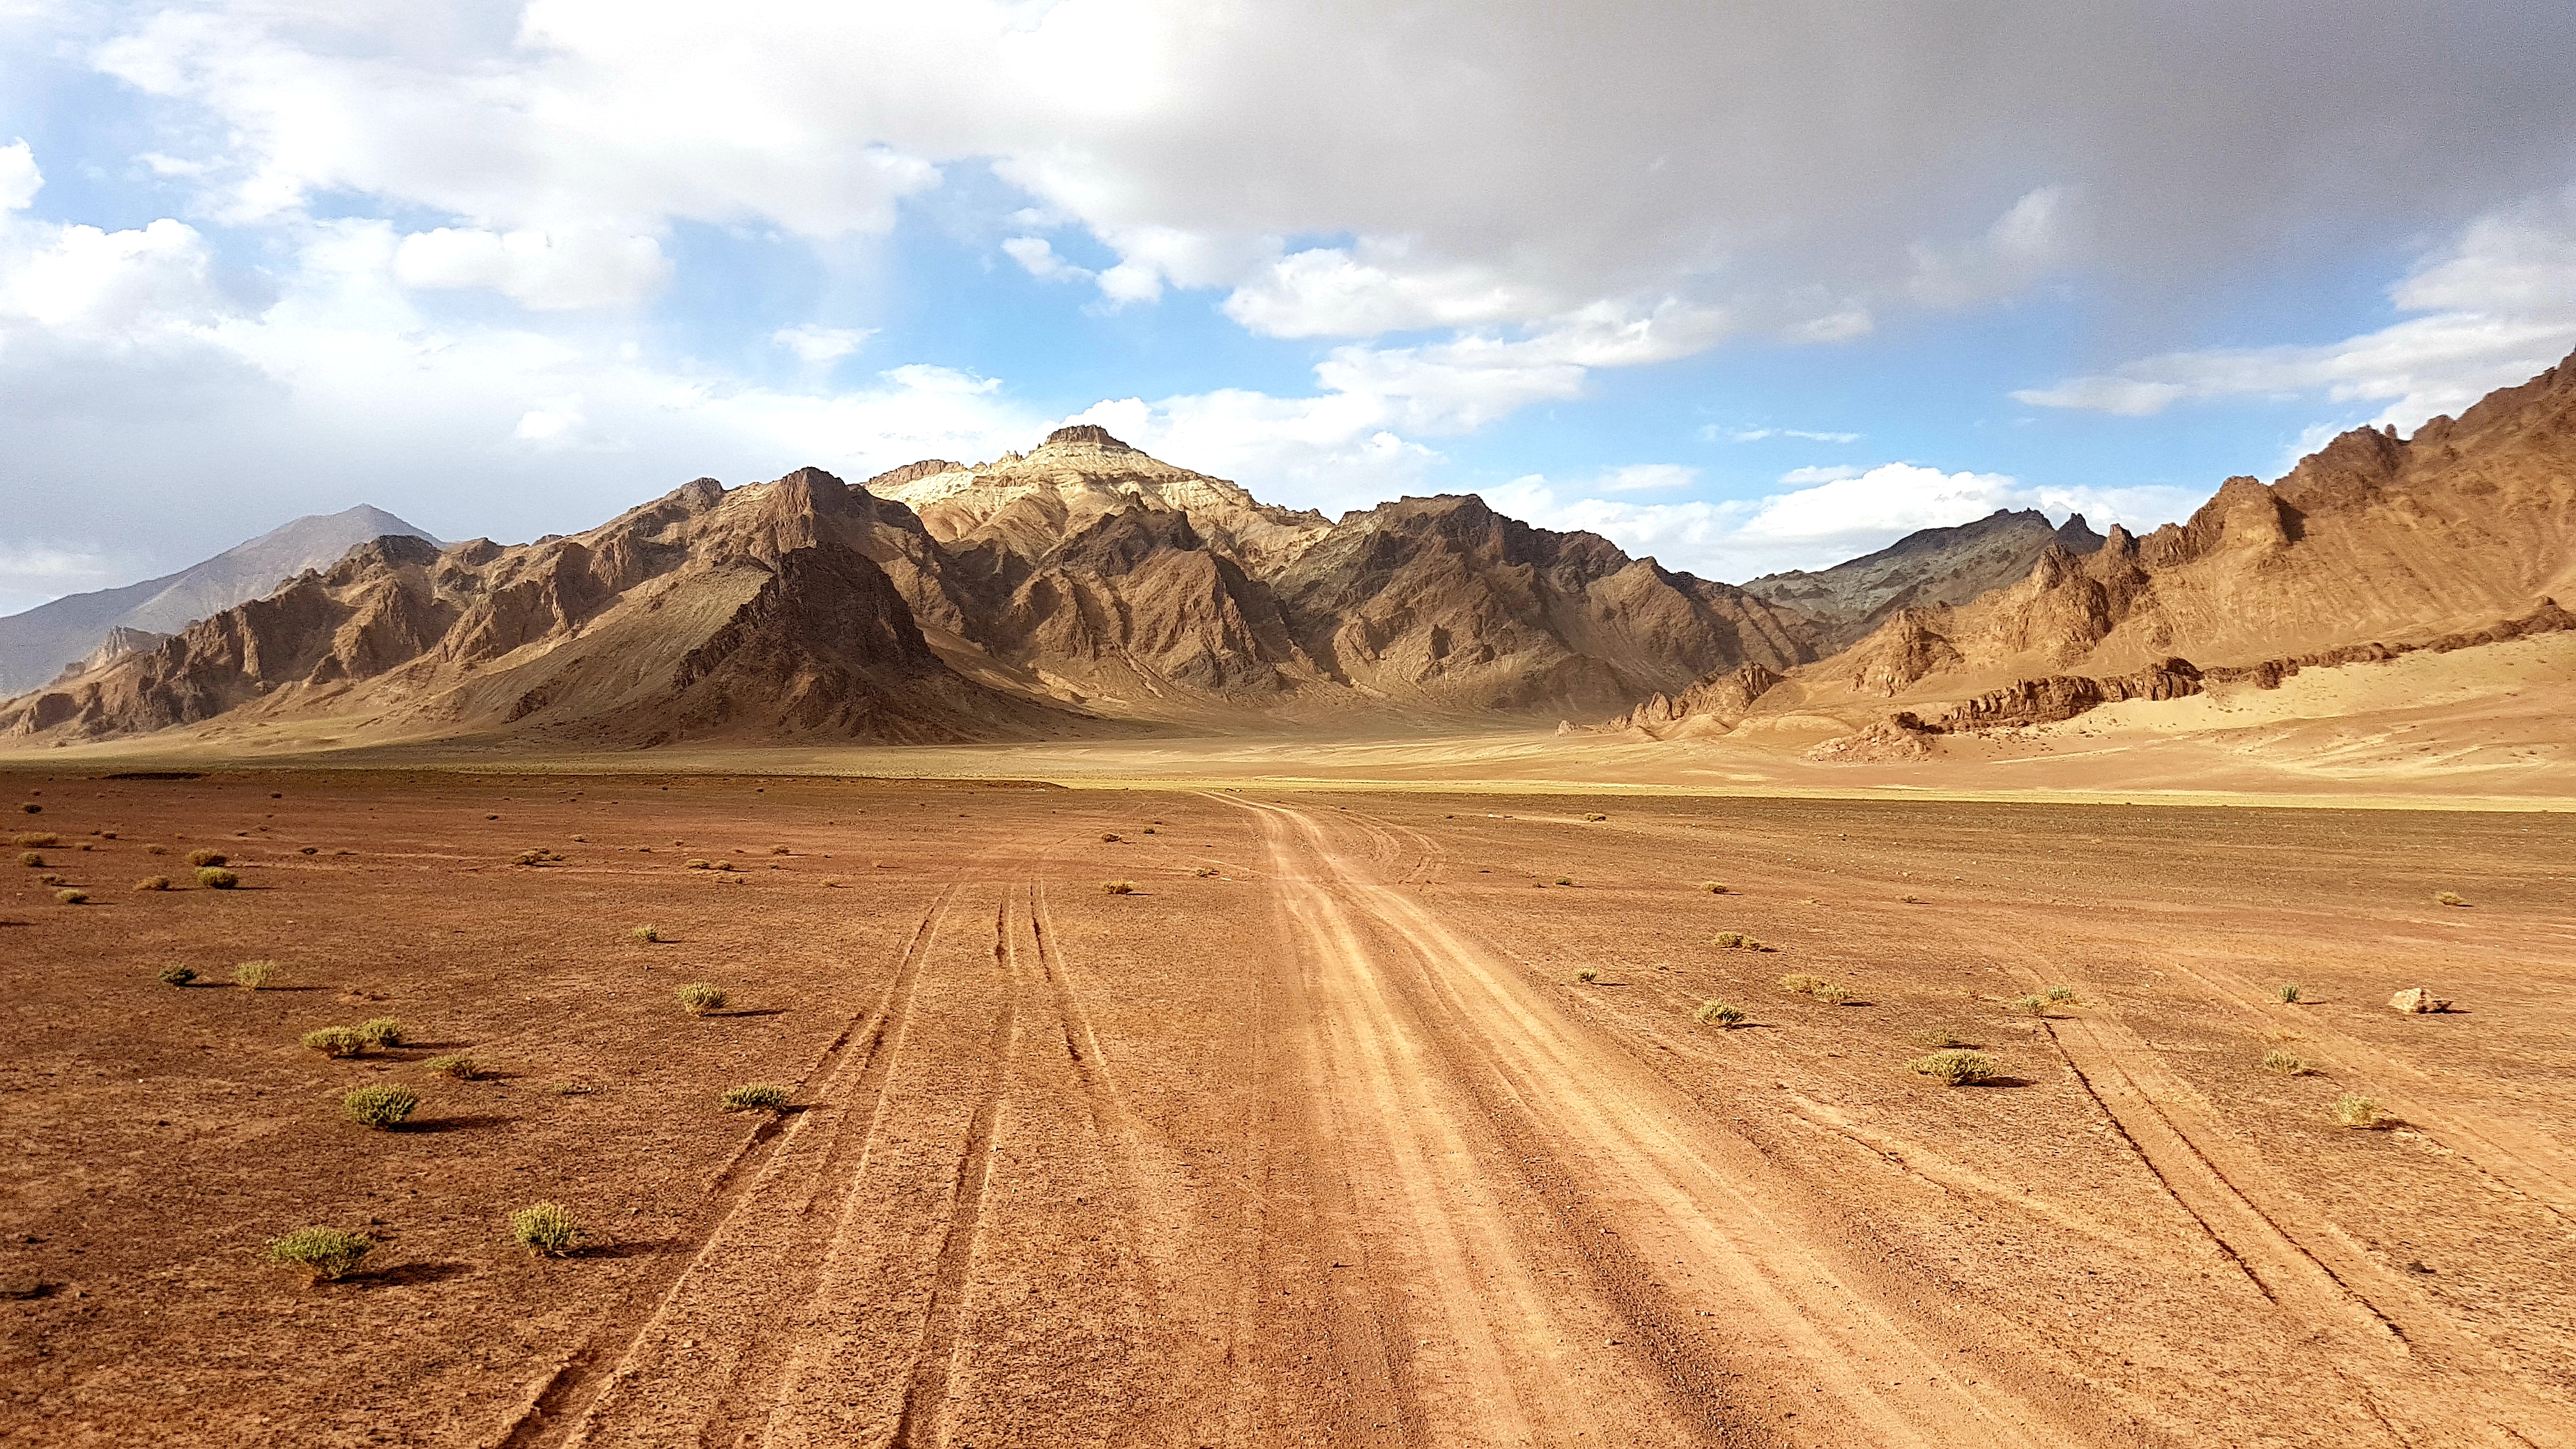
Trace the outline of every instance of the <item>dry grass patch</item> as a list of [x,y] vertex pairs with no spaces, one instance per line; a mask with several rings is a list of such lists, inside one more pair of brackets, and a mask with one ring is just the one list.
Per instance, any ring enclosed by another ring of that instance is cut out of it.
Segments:
[[702,1015],[725,1006],[729,999],[728,993],[713,984],[700,982],[683,985],[677,989],[676,997],[683,1009],[693,1015]]
[[407,1119],[419,1106],[419,1097],[407,1089],[389,1084],[376,1084],[355,1089],[343,1095],[341,1102],[344,1114],[350,1121],[375,1130],[389,1130]]
[[2260,1066],[2266,1071],[2285,1076],[2301,1076],[2313,1074],[2315,1068],[2301,1057],[2286,1051],[2276,1049],[2268,1052],[2261,1060]]
[[186,858],[186,863],[192,867],[224,866],[230,862],[226,853],[208,848],[200,848],[190,852]]
[[1598,972],[1596,968],[1586,967],[1576,970],[1575,975],[1575,980],[1580,983],[1589,984],[1595,982],[1598,978]]
[[228,890],[236,888],[239,883],[239,877],[234,871],[218,866],[206,866],[196,870],[195,879],[198,886],[205,889]]
[[370,1044],[357,1029],[336,1026],[313,1030],[304,1034],[300,1040],[304,1047],[332,1058],[349,1058],[361,1055]]
[[60,837],[53,833],[29,833],[16,835],[12,843],[18,847],[30,849],[48,848],[60,845]]
[[42,868],[46,863],[44,856],[40,853],[35,851],[25,851],[18,858],[18,862],[22,867],[33,868]]
[[1694,1013],[1694,1020],[1703,1025],[1712,1025],[1725,1029],[1731,1029],[1747,1020],[1747,1014],[1742,1010],[1722,1001],[1712,1000],[1703,1003]]
[[784,1106],[788,1102],[790,1094],[787,1088],[772,1084],[744,1084],[725,1089],[720,1098],[721,1109],[728,1112],[775,1110]]
[[353,1271],[375,1245],[373,1239],[332,1228],[315,1226],[295,1230],[267,1244],[270,1262],[304,1271],[315,1282],[338,1279]]
[[2456,893],[2447,890],[2435,893],[2433,898],[2436,904],[2452,907],[2463,907],[2467,905],[2464,899]]
[[167,876],[153,876],[137,880],[132,888],[136,892],[168,891],[172,884]]
[[1730,894],[1730,888],[1727,884],[1714,881],[1705,881],[1700,884],[1699,889],[1704,892],[1719,895]]
[[2302,1001],[2303,989],[2299,983],[2291,982],[2282,984],[2275,989],[2275,998],[2283,1004],[2298,1004]]
[[573,1252],[581,1240],[589,1235],[569,1209],[552,1202],[537,1202],[508,1214],[512,1241],[536,1256],[563,1256]]
[[2354,1094],[2347,1094],[2338,1098],[2331,1109],[2334,1120],[2345,1128],[2368,1129],[2380,1127],[2385,1119],[2378,1104],[2370,1097]]
[[1989,1081],[1997,1071],[1994,1059],[1979,1051],[1962,1049],[1937,1051],[1909,1062],[1908,1069],[1917,1073],[1933,1077],[1951,1086],[1969,1085]]
[[629,934],[631,939],[643,943],[658,943],[662,939],[656,927],[649,925],[634,927]]
[[1946,1028],[1926,1028],[1910,1033],[1907,1039],[1911,1044],[1931,1050],[1944,1050],[1958,1048],[1974,1048],[1978,1046],[1977,1042],[1963,1037]]
[[1711,944],[1719,949],[1740,950],[1756,952],[1771,952],[1774,948],[1744,933],[1730,931],[1719,933],[1712,938]]
[[56,891],[54,899],[61,905],[79,905],[87,902],[88,896],[84,890],[69,888]]
[[1113,895],[1128,895],[1134,893],[1136,888],[1132,882],[1123,880],[1115,880],[1102,883],[1102,892]]
[[423,1067],[432,1074],[460,1081],[473,1081],[481,1075],[483,1067],[475,1057],[463,1054],[449,1054],[429,1058],[422,1063]]
[[234,981],[237,986],[254,991],[275,983],[280,972],[276,962],[265,960],[240,962],[234,969]]
[[403,1043],[405,1032],[401,1023],[395,1018],[375,1018],[362,1023],[355,1029],[368,1046],[377,1048],[399,1046]]

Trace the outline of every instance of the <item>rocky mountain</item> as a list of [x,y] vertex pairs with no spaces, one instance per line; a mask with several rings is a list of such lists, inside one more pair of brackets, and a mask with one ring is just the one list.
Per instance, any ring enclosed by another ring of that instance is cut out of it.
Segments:
[[704,478],[584,534],[518,546],[380,538],[261,597],[0,707],[0,733],[90,738],[183,726],[326,720],[347,737],[406,738],[512,735],[587,746],[792,737],[902,742],[1016,738],[1269,714],[1594,713],[1744,662],[1780,670],[1817,657],[1819,635],[1806,619],[1742,591],[1632,559],[1598,536],[1544,531],[1496,515],[1475,497],[1407,499],[1337,521],[1263,504],[1236,485],[1161,463],[1094,428],[1066,428],[1029,453],[970,468],[930,459],[853,487],[815,469],[732,491]]
[[333,514],[302,517],[179,572],[118,588],[68,596],[0,620],[0,696],[38,687],[77,662],[90,667],[233,606],[263,596],[305,570],[326,567],[363,542],[385,536],[430,537],[425,532],[380,509],[362,505]]
[[[2232,477],[2188,521],[2136,538],[2117,526],[2089,553],[2051,543],[2020,579],[1971,600],[1899,604],[1865,637],[1831,657],[1791,670],[1743,710],[1754,715],[1811,714],[1934,730],[1987,728],[2062,719],[2107,700],[2174,698],[2222,685],[2271,686],[2304,667],[2466,647],[2576,626],[2555,600],[2576,597],[2576,356],[2527,383],[2492,393],[2458,418],[2434,417],[2405,440],[2390,429],[2345,432],[2272,485]],[[1640,719],[1636,710],[1609,720],[1613,728],[1668,732],[1677,719]]]
[[1870,633],[1898,609],[1938,604],[1962,605],[2023,577],[2052,545],[2074,555],[2092,554],[2104,541],[2078,513],[2056,527],[2038,510],[2002,510],[1965,525],[1920,530],[1879,551],[1816,572],[1798,571],[1762,576],[1743,585],[1746,592],[1806,614],[1824,628],[1830,648],[1843,649]]

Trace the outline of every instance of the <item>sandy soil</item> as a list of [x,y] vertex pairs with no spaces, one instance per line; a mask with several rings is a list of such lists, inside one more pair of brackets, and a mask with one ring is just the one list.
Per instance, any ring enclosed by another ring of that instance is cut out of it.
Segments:
[[[2561,815],[1863,801],[1135,790],[712,776],[292,773],[114,781],[58,770],[0,777],[62,841],[0,883],[0,1139],[14,1144],[0,1201],[0,1443],[33,1445],[2576,1444],[2575,821]],[[358,1276],[314,1286],[262,1260],[266,1240],[313,1222],[380,1239]],[[571,1205],[599,1236],[575,1257],[531,1260],[506,1240],[505,1213],[541,1197]],[[1990,1086],[1949,1089],[1904,1069],[1932,1028],[1981,1044],[2003,1067]],[[306,1029],[394,1015],[413,1044],[334,1062],[296,1045]],[[425,1098],[406,1130],[373,1133],[338,1119],[339,1092],[380,1080]],[[242,890],[126,890],[200,845],[234,856]],[[252,957],[280,963],[269,990],[157,982],[171,962],[223,979]],[[794,1088],[787,1112],[728,1116],[716,1095],[755,1080]],[[2391,1127],[2338,1128],[2328,1108],[2344,1092],[2376,1097]],[[420,1060],[463,1049],[494,1067],[488,1081],[431,1078]],[[673,990],[703,979],[733,992],[726,1012],[689,1018]],[[2407,1018],[2383,1003],[2421,981],[2459,1009]],[[2002,1002],[2062,982],[2075,1002],[2034,1020]],[[1778,990],[1789,971],[1847,984],[1841,1006]],[[1732,1031],[1693,1023],[1709,999],[1749,1012]],[[2262,1071],[2276,1046],[2317,1063],[2315,1076]],[[92,893],[57,905],[42,873]]]

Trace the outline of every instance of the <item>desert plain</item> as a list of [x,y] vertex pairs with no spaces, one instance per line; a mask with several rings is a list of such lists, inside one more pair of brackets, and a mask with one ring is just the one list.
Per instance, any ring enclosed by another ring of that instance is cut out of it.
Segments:
[[[2576,817],[2563,812],[1403,788],[484,769],[140,769],[34,761],[8,773],[0,799],[40,865],[10,865],[1,918],[1,1444],[359,1445],[2504,1445],[2576,1443],[2576,1146],[2568,1127],[2576,1005]],[[268,1242],[307,1224],[365,1234],[378,1244],[347,1277],[318,1283],[266,1261]],[[569,1207],[587,1235],[563,1257],[522,1252],[506,1219],[535,1200]],[[404,1085],[422,1105],[394,1131],[344,1121],[338,1098],[369,1083]],[[384,1016],[403,1042],[335,1059],[301,1047],[304,1032]],[[1907,1069],[1942,1039],[1983,1050],[1997,1074],[1957,1087]],[[749,1082],[788,1088],[780,1111],[724,1112],[720,1094]],[[183,858],[225,853],[238,888],[196,889]],[[2400,1015],[2389,996],[2420,984],[2452,1009]],[[729,995],[701,1016],[676,999],[697,981]],[[466,1053],[476,1079],[432,1076],[425,1060]],[[2372,1099],[2376,1126],[2338,1123],[2344,1096]],[[262,990],[230,984],[248,960],[276,963]]]

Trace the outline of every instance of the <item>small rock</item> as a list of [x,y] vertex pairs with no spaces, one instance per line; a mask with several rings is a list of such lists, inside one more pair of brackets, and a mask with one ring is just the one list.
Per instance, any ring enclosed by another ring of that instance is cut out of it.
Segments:
[[2434,996],[2428,989],[2420,986],[2399,991],[2389,1000],[2391,1008],[2402,1013],[2433,1013],[2446,1011],[2451,1004],[2448,1000]]

